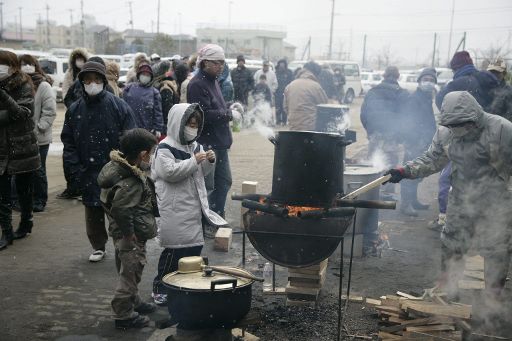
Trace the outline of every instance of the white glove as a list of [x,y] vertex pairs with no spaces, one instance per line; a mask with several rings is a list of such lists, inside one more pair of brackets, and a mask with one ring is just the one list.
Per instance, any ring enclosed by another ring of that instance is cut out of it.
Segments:
[[242,115],[238,110],[232,109],[231,110],[232,116],[234,121],[240,121],[242,119]]
[[238,102],[234,102],[230,107],[230,109],[238,112],[241,114],[245,113],[244,112],[244,109],[242,104]]

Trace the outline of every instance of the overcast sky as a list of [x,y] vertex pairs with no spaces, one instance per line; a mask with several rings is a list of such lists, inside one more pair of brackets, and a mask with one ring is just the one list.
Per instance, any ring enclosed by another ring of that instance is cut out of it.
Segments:
[[[363,48],[363,35],[367,33],[367,57],[371,58],[388,46],[391,54],[403,64],[420,63],[431,59],[434,31],[439,34],[439,50],[441,62],[448,59],[448,41],[452,0],[336,0],[333,49],[335,55],[342,49],[350,54],[351,59],[361,61]],[[179,1],[161,0],[160,31],[166,33],[180,33],[194,34],[197,23],[212,23],[228,25],[230,8],[232,27],[250,24],[281,25],[287,32],[287,41],[297,46],[298,56],[302,53],[310,35],[312,39],[312,54],[316,55],[327,52],[328,48],[331,6],[332,0],[303,1],[299,0],[195,0]],[[452,52],[461,39],[463,32],[468,32],[466,49],[486,49],[492,44],[510,45],[512,30],[512,0],[455,0],[455,14],[453,28]],[[69,9],[73,9],[74,22],[79,21],[80,0],[4,0],[4,22],[12,22],[19,13],[18,7],[23,6],[23,25],[34,26],[38,15],[47,16],[44,8],[47,3],[50,7],[50,19],[67,25],[71,22]],[[84,12],[95,16],[98,23],[110,26],[118,30],[129,28],[129,11],[128,0],[84,0]],[[157,0],[132,0],[134,27],[151,31],[153,19],[156,31]]]

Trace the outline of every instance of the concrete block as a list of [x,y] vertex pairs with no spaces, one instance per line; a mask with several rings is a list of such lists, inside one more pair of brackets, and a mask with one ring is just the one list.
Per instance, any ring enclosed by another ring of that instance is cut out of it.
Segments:
[[222,227],[220,228],[219,228],[215,236],[214,245],[214,250],[228,252],[231,246],[232,240],[232,229],[230,228],[226,228]]
[[[357,258],[359,258],[363,256],[363,243],[364,235],[362,234],[355,234],[354,241],[354,249],[353,256]],[[344,253],[344,257],[350,257],[352,238],[352,234],[345,234],[343,249]],[[338,254],[339,256],[339,251]]]

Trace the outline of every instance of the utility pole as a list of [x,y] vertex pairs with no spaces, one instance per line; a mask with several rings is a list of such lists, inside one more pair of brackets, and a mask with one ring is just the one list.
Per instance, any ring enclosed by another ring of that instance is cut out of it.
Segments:
[[85,22],[84,13],[83,4],[83,0],[80,1],[81,5],[81,23],[82,43],[82,47],[85,47]]
[[233,2],[234,1],[229,1],[228,16],[228,33],[226,38],[225,51],[226,55],[230,54],[229,53],[228,50],[229,44],[229,40],[231,36],[231,10]]
[[73,24],[73,9],[68,9],[68,10],[70,13],[70,28]]
[[181,12],[178,13],[179,19],[179,31],[178,48],[178,53],[181,57],[182,49],[182,16]]
[[151,20],[151,33],[154,33],[154,20]]
[[330,27],[330,34],[329,43],[328,58],[331,59],[332,59],[332,49],[333,31],[334,18],[335,12],[334,14],[335,8],[335,0],[332,0],[331,20]]
[[436,51],[437,37],[437,33],[434,33],[434,42],[432,56],[432,61],[431,66],[434,67],[435,67],[435,61]]
[[128,1],[128,4],[130,12],[130,19],[129,23],[131,27],[132,32],[134,29],[133,16],[132,5],[132,1]]
[[20,23],[20,40],[23,41],[23,34],[22,17],[22,7],[19,7],[19,11]]
[[451,48],[453,29],[454,14],[455,6],[455,0],[452,0],[452,7],[450,23],[449,37],[448,48],[448,64],[451,59]]
[[2,39],[3,33],[3,2],[0,2],[0,39]]
[[160,0],[158,0],[157,13],[158,11],[157,16],[157,34],[161,33],[160,32]]
[[49,12],[50,8],[48,4],[47,3],[45,8],[46,10],[46,26],[47,46],[50,47],[50,27],[49,16]]
[[367,36],[368,35],[364,34],[363,41],[363,52],[362,63],[362,67],[365,68],[366,66],[366,50]]

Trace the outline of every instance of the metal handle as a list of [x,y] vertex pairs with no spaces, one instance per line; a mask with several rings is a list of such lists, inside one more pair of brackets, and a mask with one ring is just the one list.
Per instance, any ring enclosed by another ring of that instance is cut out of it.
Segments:
[[232,284],[232,289],[235,290],[237,283],[237,279],[233,279],[235,278],[231,279],[221,279],[215,280],[211,282],[211,291],[215,291],[215,286],[219,285],[228,284]]

